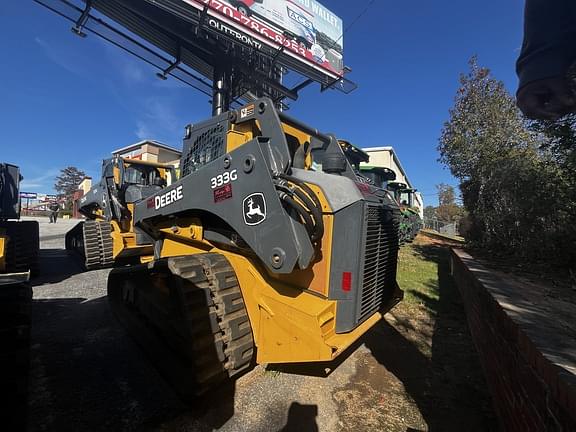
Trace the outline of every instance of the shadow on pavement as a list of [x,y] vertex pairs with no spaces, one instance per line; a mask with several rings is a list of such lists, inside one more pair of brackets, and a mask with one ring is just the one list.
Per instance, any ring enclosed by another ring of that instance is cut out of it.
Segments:
[[119,324],[111,314],[106,296],[91,300],[79,298],[35,299],[32,306],[33,318],[28,426],[29,431],[57,430],[62,431],[108,431],[157,430],[161,424],[170,425],[174,419],[185,419],[182,430],[209,431],[220,428],[234,415],[235,382],[230,382],[194,400],[183,401]]
[[[407,392],[415,402],[430,431],[494,431],[498,429],[491,405],[491,401],[473,343],[468,328],[459,293],[449,274],[448,259],[448,248],[442,245],[413,245],[414,249],[424,258],[438,264],[438,286],[429,286],[438,291],[439,299],[437,300],[417,292],[413,292],[435,316],[431,358],[424,356],[414,343],[407,339],[394,327],[384,320],[377,324],[365,337],[365,342],[376,360],[402,381]],[[410,328],[410,324],[400,319],[398,325]]]
[[40,249],[39,258],[40,267],[38,276],[32,279],[31,283],[33,287],[47,284],[58,283],[76,274],[84,272],[80,264],[79,260],[75,259],[72,253],[64,249],[52,248],[54,249]]
[[[235,382],[231,382],[190,402],[184,402],[165,380],[112,314],[106,295],[90,299],[81,297],[85,289],[86,296],[102,294],[102,274],[86,275],[80,280],[58,286],[58,283],[84,271],[75,255],[63,249],[53,248],[40,250],[40,276],[32,280],[32,287],[48,289],[32,302],[32,326],[30,387],[28,423],[30,431],[59,430],[63,431],[88,430],[93,431],[154,429],[157,425],[183,415],[198,425],[198,430],[210,430],[220,428],[234,413]],[[169,359],[172,354],[158,352],[159,356]],[[70,297],[52,298],[61,293],[70,294]]]
[[316,420],[318,413],[318,405],[304,405],[297,402],[293,402],[290,407],[288,413],[287,424],[278,432],[318,432],[319,430]]

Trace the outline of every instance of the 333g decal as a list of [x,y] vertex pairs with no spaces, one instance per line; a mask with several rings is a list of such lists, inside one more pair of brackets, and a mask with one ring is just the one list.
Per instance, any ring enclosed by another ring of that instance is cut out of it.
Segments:
[[212,189],[219,187],[237,180],[238,176],[237,175],[237,171],[236,169],[228,171],[213,177],[210,180]]

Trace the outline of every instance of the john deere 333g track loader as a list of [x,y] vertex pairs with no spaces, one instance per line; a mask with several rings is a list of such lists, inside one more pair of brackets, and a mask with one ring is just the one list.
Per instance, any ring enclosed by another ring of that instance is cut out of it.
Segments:
[[[134,225],[153,240],[154,258],[150,263],[114,269],[109,275],[108,294],[113,311],[154,359],[165,365],[158,365],[184,395],[198,394],[249,367],[254,360],[259,363],[313,362],[333,360],[379,320],[403,296],[396,282],[398,240],[397,205],[384,190],[358,181],[335,136],[324,134],[277,111],[269,99],[261,99],[241,108],[188,127],[181,162],[181,179],[134,205]],[[161,345],[177,359],[170,363],[152,351]]]

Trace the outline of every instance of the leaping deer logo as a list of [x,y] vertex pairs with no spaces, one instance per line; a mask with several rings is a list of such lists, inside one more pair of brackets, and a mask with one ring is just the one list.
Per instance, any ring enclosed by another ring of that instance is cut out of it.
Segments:
[[266,205],[263,193],[254,193],[245,198],[243,202],[244,216],[244,220],[247,225],[257,225],[264,221],[266,217]]
[[248,211],[245,215],[251,219],[254,217],[252,216],[258,215],[264,218],[266,216],[265,215],[261,210],[260,206],[253,207],[254,203],[253,198],[249,198],[247,202],[248,206]]

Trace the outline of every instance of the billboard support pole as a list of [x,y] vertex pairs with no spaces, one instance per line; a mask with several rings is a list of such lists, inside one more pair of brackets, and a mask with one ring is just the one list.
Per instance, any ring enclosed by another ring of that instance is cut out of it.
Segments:
[[[283,85],[283,71],[282,67],[278,66],[274,66],[272,70],[273,75],[273,79],[278,82],[282,87]],[[276,107],[279,111],[283,111],[284,107],[281,100],[276,102]]]
[[231,66],[219,63],[215,65],[213,75],[213,84],[212,91],[213,95],[212,100],[212,115],[215,116],[227,111],[230,109],[231,99]]

